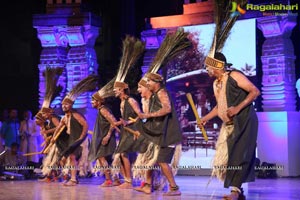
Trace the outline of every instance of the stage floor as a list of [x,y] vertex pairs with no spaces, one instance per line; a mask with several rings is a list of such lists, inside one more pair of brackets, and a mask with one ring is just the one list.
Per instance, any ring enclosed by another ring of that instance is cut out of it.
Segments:
[[[162,196],[163,192],[159,191],[154,192],[150,195],[140,193],[131,189],[120,189],[116,187],[104,188],[100,188],[99,184],[103,182],[103,178],[96,177],[80,179],[80,184],[72,187],[66,187],[61,184],[63,183],[49,183],[39,182],[36,180],[12,181],[0,181],[0,199],[3,200],[60,200],[83,200],[110,199],[127,200],[138,199],[136,200],[165,199],[175,200],[177,199],[188,200],[197,199],[201,200],[216,199],[222,199],[223,195],[228,193],[230,189],[224,189],[221,183],[217,180],[212,180],[208,186],[207,186],[210,176],[176,176],[176,180],[181,189],[182,195],[178,197],[166,197]],[[257,179],[255,182],[244,185],[245,194],[248,200],[271,200],[300,199],[300,192],[299,188],[300,184],[300,178],[279,178],[275,179]]]

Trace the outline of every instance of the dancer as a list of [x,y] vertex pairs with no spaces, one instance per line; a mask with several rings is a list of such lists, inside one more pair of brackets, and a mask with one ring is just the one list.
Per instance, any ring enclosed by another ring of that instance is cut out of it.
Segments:
[[[152,191],[151,184],[149,185],[146,183],[152,182],[151,178],[154,172],[152,168],[156,162],[159,149],[159,146],[153,143],[154,142],[149,142],[148,146],[147,147],[147,151],[144,153],[139,153],[133,167],[133,177],[135,178],[142,179],[141,185],[138,187],[133,188],[137,191],[143,192],[149,195]],[[148,89],[147,82],[145,77],[144,77],[139,81],[138,86],[138,92],[140,93],[141,97],[142,109],[144,113],[148,113],[149,111],[149,102],[152,95],[152,92]]]
[[[82,151],[82,147],[80,146],[85,139],[87,134],[88,126],[87,122],[84,116],[78,112],[73,109],[73,105],[77,97],[81,94],[88,91],[96,89],[96,84],[98,79],[97,76],[91,75],[76,84],[63,100],[62,103],[62,109],[65,114],[61,120],[50,143],[54,143],[56,137],[60,132],[66,128],[66,132],[69,136],[67,148],[61,153],[62,158],[62,162],[63,168],[66,168],[70,170],[71,177],[68,181],[64,183],[64,186],[76,186],[78,183],[77,176],[76,178],[78,167],[78,160],[80,159]],[[66,164],[67,158],[70,162],[68,167]]]
[[[228,72],[225,67],[232,66],[227,61],[225,56],[221,52],[227,38],[234,23],[238,17],[230,14],[230,9],[231,3],[226,1],[218,0],[215,3],[215,17],[216,27],[212,44],[210,51],[205,61],[205,65],[209,75],[216,78],[213,84],[214,94],[216,98],[217,104],[210,112],[202,118],[202,125],[204,125],[211,119],[216,116],[220,117],[223,122],[217,142],[216,147],[216,153],[213,162],[213,168],[212,175],[224,181],[224,188],[232,187],[230,194],[223,197],[227,199],[235,200],[244,197],[241,187],[242,183],[254,181],[255,177],[254,169],[255,161],[255,154],[258,126],[258,119],[252,103],[260,93],[258,89],[252,84],[242,72],[234,70]],[[248,1],[242,1],[241,7]]]
[[[163,194],[166,196],[174,196],[181,195],[179,188],[175,181],[173,172],[169,164],[172,161],[176,147],[180,149],[181,145],[182,135],[174,106],[166,88],[163,82],[163,77],[156,72],[170,59],[175,55],[191,45],[191,43],[187,37],[189,34],[180,29],[173,33],[169,33],[164,40],[146,74],[148,88],[153,94],[150,100],[148,113],[143,113],[139,114],[139,118],[147,120],[144,125],[141,121],[138,125],[139,133],[152,142],[160,146],[156,162],[158,163],[169,184],[169,191]],[[148,194],[151,190],[151,175],[147,179],[146,185],[144,191]],[[177,150],[177,157],[180,153]],[[180,159],[176,159],[177,162]]]
[[[139,40],[133,37],[127,36],[123,42],[123,54],[120,63],[119,69],[115,79],[114,88],[115,97],[119,98],[121,100],[120,107],[122,117],[121,122],[125,125],[131,128],[133,127],[131,119],[137,118],[138,115],[141,111],[138,102],[133,98],[129,96],[129,88],[128,84],[124,82],[129,68],[133,66],[144,51],[145,45]],[[121,168],[125,181],[122,185],[118,186],[123,189],[131,189],[132,187],[131,168],[131,164],[135,161],[136,157],[136,152],[140,150],[143,146],[139,145],[139,141],[134,141],[134,136],[123,128],[121,130],[119,143],[116,149],[113,163],[113,167],[117,168],[120,159],[121,163]],[[117,174],[117,171],[113,172]]]
[[211,119],[217,116],[221,118],[223,122],[216,146],[216,153],[213,162],[213,170],[212,175],[217,177],[224,182],[224,187],[232,187],[231,194],[226,196],[225,199],[238,199],[242,194],[241,183],[254,181],[255,177],[254,169],[255,163],[255,154],[258,126],[258,119],[252,103],[260,93],[258,89],[239,71],[226,71],[224,67],[228,64],[225,57],[222,53],[216,52],[213,59],[218,60],[217,62],[224,62],[221,67],[213,65],[207,61],[206,64],[209,76],[215,77],[216,79],[213,84],[214,94],[218,105],[211,109],[213,110],[202,118],[202,124],[204,125]]
[[[43,146],[45,150],[48,145],[49,145],[57,126],[59,125],[60,117],[54,113],[54,110],[50,106],[52,102],[59,94],[61,90],[61,86],[57,86],[58,80],[64,69],[60,67],[46,67],[46,68],[43,74],[45,78],[46,85],[46,89],[44,98],[43,103],[41,109],[36,116],[36,123],[40,121],[41,131],[40,131],[43,136],[44,140]],[[68,136],[64,132],[56,141],[54,145],[51,148],[48,154],[44,158],[42,162],[42,173],[45,178],[40,180],[47,182],[54,182],[59,181],[59,176],[60,172],[59,167],[59,153],[63,151],[66,145],[65,140],[66,142]],[[44,120],[46,124],[41,124]]]
[[115,129],[119,130],[116,126],[117,121],[114,116],[110,110],[105,104],[105,98],[109,97],[114,95],[113,90],[114,79],[104,86],[98,91],[92,95],[92,107],[97,109],[98,113],[94,128],[91,145],[89,149],[89,154],[88,159],[90,162],[98,160],[101,170],[99,171],[103,171],[105,176],[105,181],[101,185],[101,187],[105,187],[116,186],[120,185],[120,182],[117,176],[114,179],[112,183],[111,172],[107,159],[107,158],[111,159],[116,147]]

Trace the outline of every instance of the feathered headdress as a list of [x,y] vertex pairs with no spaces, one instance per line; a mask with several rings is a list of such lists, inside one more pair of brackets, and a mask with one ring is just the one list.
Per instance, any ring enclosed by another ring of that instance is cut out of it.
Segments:
[[42,113],[46,113],[53,112],[53,111],[50,107],[51,102],[53,101],[56,96],[58,96],[58,95],[62,88],[61,86],[57,86],[57,83],[59,78],[63,71],[63,68],[61,67],[54,67],[52,68],[47,66],[43,74],[45,77],[46,86],[46,90],[45,94],[44,99],[41,110]]
[[163,77],[159,74],[157,73],[163,65],[180,52],[186,48],[191,46],[191,42],[188,38],[188,34],[190,33],[184,32],[183,28],[179,28],[176,32],[170,33],[168,33],[163,41],[156,54],[145,76],[150,79],[154,81],[159,82],[163,81]]
[[104,86],[99,90],[92,95],[92,99],[93,98],[101,102],[105,100],[104,99],[109,97],[114,96],[114,92],[113,91],[114,85],[116,78],[115,76],[111,81],[110,81]]
[[215,30],[213,39],[211,47],[207,57],[206,57],[205,61],[205,65],[211,67],[219,69],[222,69],[227,65],[226,60],[224,55],[220,53],[230,33],[230,31],[235,23],[239,15],[233,14],[231,10],[231,6],[233,2],[239,5],[239,6],[243,6],[248,2],[245,0],[215,0],[214,8],[215,12]]
[[147,82],[145,77],[142,77],[138,83],[138,84],[143,86],[146,87],[147,87]]
[[77,97],[83,93],[94,90],[96,89],[98,81],[98,76],[96,75],[89,75],[76,84],[66,96],[63,100],[62,103],[66,103],[73,104]]
[[129,68],[133,66],[142,54],[143,53],[145,48],[145,44],[137,38],[133,37],[127,35],[125,39],[123,40],[122,49],[122,57],[119,65],[119,69],[115,80],[114,87],[120,87],[125,89],[128,88],[128,83],[127,85],[124,81],[128,72]]

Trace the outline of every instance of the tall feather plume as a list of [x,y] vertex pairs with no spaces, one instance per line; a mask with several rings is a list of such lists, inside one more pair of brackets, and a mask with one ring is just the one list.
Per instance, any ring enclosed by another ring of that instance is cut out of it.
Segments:
[[158,50],[148,70],[148,73],[155,73],[169,60],[178,54],[179,52],[192,45],[190,41],[188,39],[188,34],[190,33],[184,32],[183,28],[179,28],[175,33],[168,33],[165,38]]
[[46,86],[46,90],[44,99],[42,107],[48,108],[53,100],[61,90],[62,89],[61,86],[57,86],[57,83],[59,78],[63,71],[63,68],[61,67],[56,67],[50,68],[52,67],[47,66],[43,74],[45,78]]
[[[211,46],[209,56],[213,57],[215,52],[221,52],[229,35],[232,28],[239,16],[240,15],[233,15],[232,11],[231,13],[230,11],[233,0],[215,0],[214,8],[215,12],[215,25],[216,23],[215,29],[213,42]],[[247,3],[247,0],[234,0],[238,5],[243,6]]]
[[143,53],[145,48],[145,44],[137,38],[130,36],[127,35],[123,41],[122,44],[122,57],[120,61],[119,68],[118,72],[116,76],[116,81],[123,82],[125,79],[129,68],[135,64],[138,59],[142,54]]
[[114,91],[113,93],[114,85],[115,80],[116,82],[116,77],[115,77],[105,85],[99,90],[98,91],[98,95],[99,93],[100,97],[104,99],[111,96],[114,96]]
[[98,82],[98,76],[93,74],[92,74],[83,79],[75,85],[72,89],[68,94],[67,97],[73,101],[75,101],[76,98],[83,93],[94,90],[96,89]]

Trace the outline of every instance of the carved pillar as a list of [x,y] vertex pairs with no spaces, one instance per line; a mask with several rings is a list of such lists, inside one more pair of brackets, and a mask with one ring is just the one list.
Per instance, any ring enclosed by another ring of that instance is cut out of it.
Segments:
[[296,16],[271,16],[258,19],[258,28],[261,29],[266,39],[262,48],[262,58],[261,56],[263,73],[262,82],[262,95],[263,111],[295,111],[296,109],[295,77],[295,63],[294,65],[295,58],[293,45],[290,37],[292,30],[296,24]]
[[[59,80],[59,84],[63,86],[63,91],[60,96],[53,102],[52,106],[60,107],[60,103],[66,94],[74,85],[87,76],[92,73],[96,74],[98,65],[95,51],[93,47],[96,39],[98,36],[100,24],[100,18],[88,12],[82,12],[80,8],[81,0],[71,1],[56,1],[48,0],[47,5],[46,14],[33,15],[33,25],[37,30],[40,41],[43,48],[39,65],[40,75],[40,83],[39,87],[40,93],[40,106],[44,97],[45,85],[45,81],[42,73],[47,65],[54,67],[61,66],[65,67],[64,73]],[[88,115],[90,106],[90,95],[86,94],[83,94],[75,101],[74,108],[83,108],[82,113]]]
[[[63,1],[59,0],[55,1],[51,0],[47,0],[46,14],[38,14],[33,16],[33,26],[37,29],[39,38],[43,48],[41,56],[41,63],[39,64],[40,76],[40,83],[39,87],[40,95],[40,106],[44,97],[45,83],[42,73],[47,65],[54,67],[61,66],[65,67],[64,73],[59,80],[59,84],[63,86],[63,91],[57,99],[52,103],[52,107],[57,107],[56,112],[61,115],[61,100],[74,85],[87,76],[92,73],[96,74],[98,65],[96,55],[94,48],[95,41],[98,36],[101,21],[99,17],[89,12],[82,12],[81,0],[72,0]],[[74,106],[80,112],[84,114],[90,127],[94,126],[95,119],[97,115],[97,110],[92,108],[90,104],[90,94],[83,94],[76,99]]]
[[294,50],[292,42],[289,38],[292,30],[296,24],[296,16],[287,15],[289,16],[270,16],[258,19],[258,26],[262,31],[266,39],[262,48],[262,68],[263,72],[262,83],[263,112],[258,112],[259,125],[257,143],[257,155],[259,159],[267,162],[274,163],[278,166],[284,166],[277,170],[278,176],[298,176],[300,173],[299,141],[300,140],[299,127],[300,113],[296,111],[295,68],[295,59]]
[[152,61],[159,47],[166,35],[166,29],[157,29],[153,30],[147,30],[142,32],[141,35],[141,40],[145,42],[146,46],[146,52],[145,52],[143,64],[142,69],[143,75],[147,72],[148,68]]
[[[45,79],[43,73],[45,70],[46,66],[53,67],[64,67],[67,62],[67,52],[68,52],[67,48],[68,40],[65,35],[64,28],[58,27],[36,27],[38,36],[41,42],[43,48],[40,56],[39,73],[40,82],[39,83],[39,100],[40,106],[42,105],[45,93]],[[54,99],[51,106],[55,108],[55,107],[59,107],[61,101],[66,91],[66,81],[67,83],[66,71],[64,71],[60,78],[58,82],[62,87],[63,89],[61,93],[58,97]]]
[[[96,74],[97,72],[98,65],[95,51],[93,47],[99,32],[99,28],[93,27],[88,25],[86,26],[80,26],[68,27],[67,31],[67,35],[69,39],[69,48],[66,67],[68,80],[67,85],[67,89],[68,91],[81,80],[86,77],[90,74]],[[86,93],[79,96],[76,100],[73,107],[76,108],[85,108],[90,107],[90,95]]]

